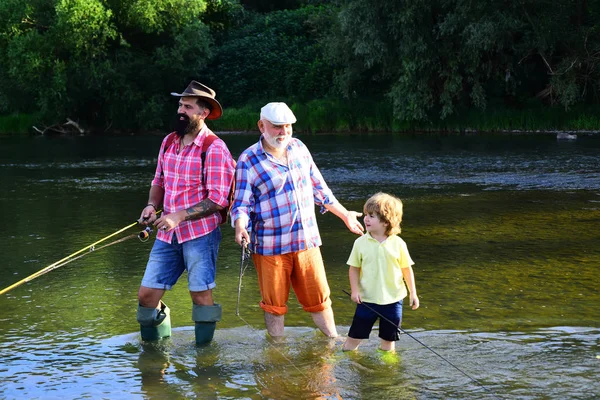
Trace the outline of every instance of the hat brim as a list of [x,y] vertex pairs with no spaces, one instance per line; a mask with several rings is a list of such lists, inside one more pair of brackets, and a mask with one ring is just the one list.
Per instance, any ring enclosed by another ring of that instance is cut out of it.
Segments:
[[192,94],[188,93],[178,93],[172,92],[171,95],[177,97],[198,97],[207,102],[210,106],[211,111],[206,118],[208,120],[216,120],[222,116],[223,110],[221,104],[215,99],[210,97],[199,95]]
[[296,118],[294,116],[294,118],[283,121],[278,121],[272,120],[268,118],[264,117],[260,118],[268,121],[274,125],[282,125],[293,124],[297,122]]

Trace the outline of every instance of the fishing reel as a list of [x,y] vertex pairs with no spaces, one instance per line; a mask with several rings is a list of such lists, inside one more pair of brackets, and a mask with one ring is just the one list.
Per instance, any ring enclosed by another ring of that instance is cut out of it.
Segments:
[[153,233],[153,229],[152,228],[148,226],[143,230],[139,232],[138,237],[139,238],[141,242],[145,242],[149,240],[150,235]]

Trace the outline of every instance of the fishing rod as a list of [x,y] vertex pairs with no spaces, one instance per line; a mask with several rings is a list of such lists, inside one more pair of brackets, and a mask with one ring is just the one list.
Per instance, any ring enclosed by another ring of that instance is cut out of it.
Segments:
[[245,261],[250,260],[250,251],[246,244],[246,240],[242,239],[241,253],[240,262],[239,276],[237,296],[236,312],[236,316],[240,317],[239,316],[239,311],[241,292],[242,278],[245,271],[248,265],[248,263],[244,266]]
[[[49,272],[85,255],[85,254],[75,257],[76,256],[89,249],[90,252],[96,251],[95,246],[133,227],[141,222],[141,219],[107,236],[73,253],[40,270],[17,282],[1,290],[0,291],[0,295],[4,294],[17,287],[23,284],[31,281]],[[152,232],[152,228],[148,227],[138,234],[135,234],[121,239],[101,247],[103,248],[131,238],[137,236],[142,241],[146,241]],[[162,211],[157,211],[156,214],[160,213]]]
[[[422,342],[412,335],[400,327],[395,324],[387,318],[363,302],[361,304],[375,314],[381,319],[397,327],[396,329],[412,338],[418,343],[433,353],[454,368],[460,372],[475,383],[486,391],[496,399],[501,400],[498,396],[485,386],[476,379],[471,376],[455,365],[447,359]],[[351,297],[351,294],[346,291],[347,290],[341,289],[344,293]]]

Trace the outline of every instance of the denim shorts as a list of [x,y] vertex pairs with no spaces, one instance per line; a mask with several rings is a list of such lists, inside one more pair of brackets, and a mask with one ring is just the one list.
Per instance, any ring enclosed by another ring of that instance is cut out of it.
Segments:
[[216,263],[221,236],[220,227],[201,237],[179,244],[174,233],[171,244],[159,240],[155,240],[141,285],[149,288],[171,290],[184,271],[187,270],[188,276],[188,290],[194,292],[205,291],[215,287]]
[[[349,331],[348,336],[355,339],[368,339],[373,326],[378,318],[380,319],[379,324],[379,337],[384,340],[389,341],[397,341],[399,338],[399,329],[402,318],[402,307],[403,301],[401,300],[398,302],[384,305],[380,305],[373,303],[368,303],[358,304],[355,313],[352,324]],[[380,318],[378,314],[383,316],[392,323]]]

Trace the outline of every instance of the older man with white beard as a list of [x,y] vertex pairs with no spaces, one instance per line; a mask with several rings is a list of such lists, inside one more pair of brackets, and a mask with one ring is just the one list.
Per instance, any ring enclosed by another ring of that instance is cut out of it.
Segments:
[[[229,194],[234,175],[235,163],[226,145],[206,126],[205,121],[219,118],[222,114],[222,107],[216,99],[214,90],[196,81],[192,81],[183,93],[170,93],[179,98],[177,130],[165,137],[160,149],[154,178],[152,182],[146,207],[142,211],[140,221],[146,225],[152,224],[159,230],[139,289],[137,319],[140,324],[142,340],[155,340],[171,335],[169,310],[162,300],[166,290],[170,290],[185,270],[188,275],[188,287],[193,303],[192,318],[195,322],[196,344],[203,344],[212,340],[217,321],[221,318],[221,307],[213,301],[212,290],[215,286],[216,263],[221,236],[220,224],[224,222],[221,210],[229,208]],[[159,218],[156,213],[162,207],[163,211]]]
[[284,317],[288,310],[287,303],[291,286],[304,310],[310,312],[315,325],[328,337],[337,337],[337,332],[331,307],[330,292],[320,251],[321,240],[316,222],[315,205],[321,206],[321,212],[331,211],[344,222],[350,231],[361,235],[364,229],[357,219],[361,214],[344,208],[336,199],[324,180],[307,147],[298,138],[292,138],[292,124],[296,122],[294,114],[285,103],[275,102],[262,107],[258,126],[261,133],[260,140],[241,154],[236,165],[236,187],[231,214],[232,224],[235,229],[235,240],[240,246],[248,245],[253,252],[253,259],[257,272],[262,299],[259,306],[263,309],[268,333],[273,337],[284,336]]

